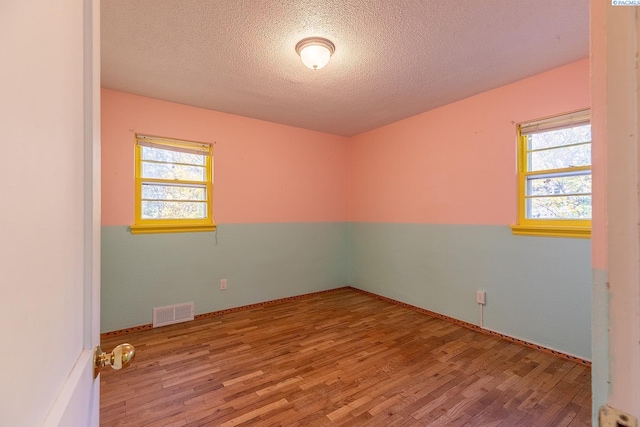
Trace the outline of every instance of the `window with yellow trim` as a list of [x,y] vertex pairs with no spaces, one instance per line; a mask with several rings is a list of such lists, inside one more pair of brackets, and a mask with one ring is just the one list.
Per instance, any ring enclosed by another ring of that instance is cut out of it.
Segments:
[[214,231],[215,227],[212,212],[213,165],[212,146],[208,144],[142,135],[136,135],[135,160],[136,167],[135,176],[135,224],[131,226],[131,233],[157,233],[199,231]]
[[590,237],[591,229],[592,199],[591,144],[590,110],[584,110],[563,115],[526,123],[518,124],[518,224],[512,226],[513,234],[567,237]]

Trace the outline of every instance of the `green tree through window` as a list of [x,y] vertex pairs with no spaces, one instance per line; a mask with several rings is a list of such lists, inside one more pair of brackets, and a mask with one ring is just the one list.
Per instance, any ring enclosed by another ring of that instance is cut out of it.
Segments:
[[591,171],[591,129],[588,110],[518,125],[518,179],[519,183],[518,224],[513,227],[515,234],[567,235],[571,237],[588,237],[590,231],[592,194]]
[[212,217],[211,203],[212,199],[212,157],[210,145],[185,141],[137,135],[136,154],[136,223],[131,232],[145,232],[153,228],[156,232],[185,231],[193,231],[215,227]]

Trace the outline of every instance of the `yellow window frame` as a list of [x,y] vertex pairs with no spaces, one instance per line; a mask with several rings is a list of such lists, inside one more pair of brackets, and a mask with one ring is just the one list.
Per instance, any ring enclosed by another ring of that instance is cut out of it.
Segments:
[[[517,125],[517,153],[518,175],[517,179],[518,191],[517,190],[518,198],[517,202],[518,206],[518,223],[511,226],[512,231],[514,235],[554,237],[579,238],[591,238],[592,220],[548,219],[532,219],[526,217],[526,189],[527,177],[544,174],[545,171],[529,171],[527,153],[527,146],[528,140],[527,135],[521,134],[521,125]],[[588,171],[592,172],[592,164],[587,166],[583,166],[549,170],[555,173]]]
[[[213,152],[211,144],[142,135],[136,135],[135,154],[135,222],[130,228],[132,234],[144,234],[190,232],[215,231],[216,225],[213,216]],[[181,183],[179,184],[205,186],[206,191],[207,217],[202,219],[154,219],[142,218],[142,188],[144,183],[172,184]],[[171,180],[169,179],[147,178],[142,177],[142,140],[160,147],[179,148],[199,147],[205,157],[205,169],[206,181]]]

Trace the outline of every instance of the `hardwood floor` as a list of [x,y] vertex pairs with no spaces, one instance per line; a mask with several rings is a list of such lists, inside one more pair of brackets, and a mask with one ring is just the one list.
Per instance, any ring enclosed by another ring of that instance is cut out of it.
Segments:
[[133,365],[122,371],[103,370],[101,376],[101,426],[399,426],[439,425],[448,426],[566,426],[591,425],[590,368],[552,355],[486,335],[347,289],[336,291],[225,315],[102,340],[102,348],[106,351],[125,341],[136,346],[137,354]]

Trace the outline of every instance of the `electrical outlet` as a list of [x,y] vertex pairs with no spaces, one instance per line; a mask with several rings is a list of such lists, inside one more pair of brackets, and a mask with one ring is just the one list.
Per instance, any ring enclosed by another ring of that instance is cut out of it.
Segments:
[[477,303],[482,304],[484,305],[486,302],[486,293],[487,292],[478,290],[476,296]]
[[226,290],[227,288],[227,279],[221,279],[220,282],[220,289],[222,290]]

